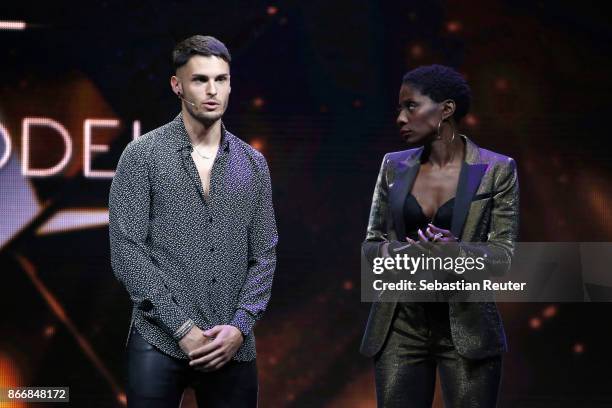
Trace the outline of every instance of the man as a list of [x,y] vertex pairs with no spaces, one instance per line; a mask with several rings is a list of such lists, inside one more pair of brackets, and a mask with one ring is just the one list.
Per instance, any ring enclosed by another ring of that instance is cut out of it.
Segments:
[[128,292],[133,303],[132,322],[128,344],[128,375],[127,394],[129,407],[178,407],[185,387],[193,387],[199,405],[209,407],[256,407],[258,389],[253,326],[262,315],[269,299],[276,260],[277,235],[272,202],[270,176],[265,158],[257,151],[227,131],[220,121],[229,101],[231,57],[225,45],[213,37],[197,35],[178,43],[172,54],[175,72],[170,81],[172,89],[181,101],[181,113],[171,122],[142,136],[128,145],[121,156],[111,188],[109,203],[112,270]]

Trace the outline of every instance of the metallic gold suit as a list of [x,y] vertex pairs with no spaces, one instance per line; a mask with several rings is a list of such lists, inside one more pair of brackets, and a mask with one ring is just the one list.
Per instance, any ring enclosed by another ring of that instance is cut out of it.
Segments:
[[[459,238],[462,250],[469,256],[482,256],[483,249],[469,244],[475,242],[488,242],[487,255],[489,270],[496,274],[504,274],[509,268],[518,232],[519,192],[516,164],[512,158],[480,148],[465,136],[461,135],[465,145],[465,155],[459,178],[452,218],[452,233]],[[366,239],[362,247],[362,254],[370,263],[374,257],[380,256],[380,247],[384,242],[403,241],[406,234],[402,209],[406,196],[411,189],[419,168],[423,147],[385,154],[374,191]],[[495,302],[469,303],[449,302],[449,317],[452,340],[458,354],[469,359],[480,359],[501,354],[507,348],[503,326]],[[375,356],[382,348],[394,318],[397,302],[379,302],[372,305],[360,351],[368,357]]]

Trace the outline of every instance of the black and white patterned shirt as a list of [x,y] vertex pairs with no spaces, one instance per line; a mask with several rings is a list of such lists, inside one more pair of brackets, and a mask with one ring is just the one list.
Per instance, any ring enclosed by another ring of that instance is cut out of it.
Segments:
[[187,359],[177,343],[194,325],[206,330],[216,325],[229,324],[238,328],[244,335],[244,342],[234,359],[248,362],[256,357],[253,325],[262,315],[269,300],[276,261],[277,233],[272,202],[271,182],[268,167],[263,155],[222,127],[222,136],[218,152],[211,171],[209,195],[205,196],[198,172],[191,156],[192,147],[180,113],[173,121],[134,140],[126,147],[119,161],[109,196],[111,262],[115,275],[127,290],[133,303],[132,322],[148,342],[173,357]]

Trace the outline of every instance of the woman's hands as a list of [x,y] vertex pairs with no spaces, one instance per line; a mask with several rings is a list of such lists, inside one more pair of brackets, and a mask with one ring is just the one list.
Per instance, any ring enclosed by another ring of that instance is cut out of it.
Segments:
[[418,233],[419,240],[416,241],[408,237],[405,238],[407,242],[420,248],[423,252],[428,253],[434,252],[439,253],[441,252],[441,248],[435,244],[440,243],[455,243],[459,240],[453,235],[451,231],[437,227],[430,222],[424,232],[419,228]]

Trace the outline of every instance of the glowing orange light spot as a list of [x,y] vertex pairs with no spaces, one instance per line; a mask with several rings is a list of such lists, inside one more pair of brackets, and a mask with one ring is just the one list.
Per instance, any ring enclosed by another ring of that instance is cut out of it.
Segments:
[[264,99],[260,97],[257,97],[253,99],[252,105],[256,108],[262,108],[265,103]]
[[260,151],[264,148],[264,144],[262,140],[257,138],[250,141],[250,145],[255,149],[259,151]]
[[[20,374],[18,368],[14,362],[5,355],[0,354],[0,388],[4,388],[24,386],[21,382]],[[24,403],[16,401],[17,402],[0,402],[0,407],[5,407],[18,408],[25,407]]]
[[477,126],[478,124],[478,120],[476,116],[472,114],[467,114],[464,119],[466,124],[467,125],[471,127]]
[[573,352],[577,354],[580,354],[584,352],[584,345],[581,343],[576,343],[573,347]]
[[267,14],[271,16],[276,15],[278,12],[278,8],[275,6],[268,6],[267,9]]
[[413,58],[418,59],[422,57],[424,53],[424,50],[422,46],[418,44],[415,44],[410,47],[410,53]]
[[555,316],[557,312],[557,307],[554,305],[550,305],[543,310],[542,314],[545,318],[549,318]]
[[357,99],[353,101],[353,107],[358,108],[362,107],[363,105],[362,101],[358,99]]
[[536,317],[535,317],[531,319],[530,318],[529,325],[532,329],[538,329],[541,327],[541,323],[542,324],[540,319]]
[[460,22],[456,21],[452,21],[448,22],[446,27],[448,32],[453,33],[459,32],[462,28],[462,24]]
[[120,404],[124,406],[127,406],[127,398],[125,393],[121,393],[117,395],[117,399]]
[[354,286],[352,281],[348,280],[347,280],[343,282],[343,289],[346,290],[352,290]]
[[55,334],[56,330],[54,326],[53,325],[49,325],[45,327],[44,332],[44,336],[48,338],[53,336]]

